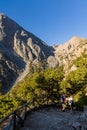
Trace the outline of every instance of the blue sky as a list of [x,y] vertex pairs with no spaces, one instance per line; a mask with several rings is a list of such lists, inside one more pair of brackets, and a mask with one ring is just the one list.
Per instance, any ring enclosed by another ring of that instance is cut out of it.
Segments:
[[28,31],[31,32],[44,41],[49,45],[58,44],[64,43],[74,36],[77,36],[87,38],[87,0],[0,0],[0,12],[2,12],[15,21],[24,28]]

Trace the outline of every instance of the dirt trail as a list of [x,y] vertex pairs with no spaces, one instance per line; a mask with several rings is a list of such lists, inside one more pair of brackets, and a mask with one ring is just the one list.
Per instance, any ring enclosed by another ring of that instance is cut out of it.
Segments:
[[73,124],[76,125],[77,125],[76,128],[79,125],[78,121],[79,119],[82,114],[82,112],[78,112],[78,111],[72,114],[71,115],[70,110],[66,110],[65,112],[62,112],[61,109],[57,108],[53,107],[55,108],[46,108],[40,109],[36,111],[31,112],[27,118],[27,120],[26,120],[23,128],[20,129],[23,130],[75,130],[71,128]]

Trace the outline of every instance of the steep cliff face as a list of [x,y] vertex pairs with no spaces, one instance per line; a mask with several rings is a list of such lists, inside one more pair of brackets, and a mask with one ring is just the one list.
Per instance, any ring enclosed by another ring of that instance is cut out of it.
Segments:
[[[24,70],[28,61],[33,61],[37,59],[37,61],[43,60],[47,58],[48,56],[52,54],[52,47],[50,47],[44,42],[34,35],[32,33],[28,32],[21,27],[15,22],[9,18],[5,15],[1,13],[0,16],[0,70],[1,68],[0,76],[3,80],[1,81],[5,84],[3,84],[3,88],[8,87],[17,76],[21,74]],[[3,82],[6,81],[6,83]]]
[[[78,57],[84,52],[87,53],[87,39],[80,38],[78,37],[74,37],[66,43],[61,45],[57,45],[52,47],[48,46],[48,45],[33,34],[27,31],[20,26],[15,22],[9,18],[5,15],[1,13],[0,16],[0,91],[2,89],[7,91],[8,89],[17,78],[17,76],[19,80],[24,78],[28,72],[28,67],[30,62],[37,64],[38,64],[38,62],[42,60],[46,62],[46,66],[51,67],[58,67],[62,65],[64,65],[64,69],[65,73],[69,73],[67,72],[70,71],[77,69],[76,68],[73,64],[71,69],[70,67],[69,69],[69,65]],[[20,76],[21,74],[21,78]],[[2,83],[2,87],[1,85]]]
[[39,60],[45,58],[47,58],[51,53],[51,47],[50,47],[44,42],[31,33],[30,33],[25,30],[12,20],[3,14],[0,14],[0,44],[2,44],[6,47],[12,49],[16,55],[20,56],[25,62],[28,60],[34,60],[36,58]]
[[[54,46],[55,51],[54,52],[54,57],[59,61],[59,65],[64,65],[64,70],[66,74],[69,70],[69,65],[75,60],[83,54],[81,53],[87,53],[87,39],[76,37],[74,37],[72,38],[67,42],[63,44],[58,46]],[[73,70],[76,69],[75,66],[71,69]]]

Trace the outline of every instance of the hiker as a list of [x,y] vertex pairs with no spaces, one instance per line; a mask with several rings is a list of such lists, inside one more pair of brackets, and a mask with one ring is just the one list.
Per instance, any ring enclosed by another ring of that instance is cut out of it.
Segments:
[[61,96],[61,106],[62,106],[61,110],[64,112],[66,108],[66,98],[64,94]]
[[74,111],[75,103],[73,98],[71,94],[68,99],[68,102],[70,106],[71,113]]

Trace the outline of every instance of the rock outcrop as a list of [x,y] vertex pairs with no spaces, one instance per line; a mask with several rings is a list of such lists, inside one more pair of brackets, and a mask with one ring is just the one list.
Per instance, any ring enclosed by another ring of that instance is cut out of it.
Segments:
[[33,111],[27,118],[27,119],[24,124],[24,128],[23,126],[20,130],[27,130],[25,129],[32,130],[41,130],[39,129],[44,130],[87,130],[87,114],[86,116],[85,112],[74,111],[76,112],[74,113],[70,113],[70,110],[66,110],[65,112],[61,112],[61,110],[57,108],[43,108],[45,109],[36,110],[38,111]]
[[33,34],[29,32],[28,32],[20,26],[15,22],[9,18],[5,15],[1,13],[0,16],[0,71],[0,76],[2,80],[1,80],[3,88],[4,89],[8,88],[8,87],[24,70],[28,61],[32,61],[32,62],[37,59],[37,61],[43,60],[52,55],[52,47],[49,47],[48,45]]
[[[21,77],[19,77],[19,80],[24,78],[28,72],[28,69],[29,63],[38,64],[39,61],[45,61],[47,67],[58,67],[62,65],[64,65],[64,69],[66,75],[68,73],[71,71],[76,70],[76,68],[74,64],[69,70],[69,64],[70,64],[78,57],[84,52],[87,53],[87,39],[80,38],[78,37],[74,37],[66,43],[61,45],[56,45],[52,47],[48,46],[45,42],[40,39],[33,34],[27,31],[20,26],[15,22],[9,18],[5,15],[1,13],[0,16],[0,93],[2,89],[5,90],[10,90],[7,88],[13,84],[13,83],[17,78],[17,77],[21,75]],[[2,87],[1,85],[2,83]]]
[[[81,56],[83,52],[84,53],[87,53],[87,39],[77,37],[73,37],[72,39],[67,42],[63,44],[58,46],[54,46],[55,52],[54,50],[54,55],[57,60],[59,61],[59,65],[64,65],[64,69],[65,73],[68,73],[69,69],[70,62],[71,64],[73,61],[74,60]],[[73,70],[76,69],[75,65],[73,69],[72,67]]]

